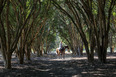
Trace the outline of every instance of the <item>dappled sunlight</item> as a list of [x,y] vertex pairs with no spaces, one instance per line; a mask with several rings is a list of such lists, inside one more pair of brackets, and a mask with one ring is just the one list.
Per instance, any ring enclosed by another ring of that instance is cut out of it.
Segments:
[[0,66],[0,69],[5,68],[2,66]]
[[115,66],[115,64],[105,64],[108,66]]
[[52,70],[50,69],[35,69],[37,70],[45,72],[46,70],[46,72]]
[[99,68],[96,70],[101,71],[105,71],[107,69],[103,69]]
[[116,75],[116,72],[114,72],[112,73]]
[[[92,64],[87,61],[87,57],[85,55],[83,56],[78,57],[80,56],[78,56],[74,57],[73,58],[71,54],[66,54],[65,58],[63,59],[62,59],[58,57],[56,57],[58,56],[54,54],[52,55],[53,54],[48,54],[49,56],[45,55],[47,56],[43,57],[45,56],[41,57],[34,57],[32,61],[30,63],[26,62],[23,65],[19,64],[17,65],[16,59],[17,58],[13,57],[12,62],[13,69],[12,71],[8,71],[3,68],[4,66],[3,67],[3,62],[0,63],[2,63],[0,67],[1,68],[3,69],[0,73],[4,73],[2,75],[7,72],[7,74],[14,76],[17,75],[15,76],[20,76],[25,75],[24,71],[25,73],[26,71],[26,76],[28,76],[29,77],[32,72],[32,74],[31,76],[39,75],[37,76],[42,77],[40,76],[44,77],[52,77],[50,76],[56,77],[54,76],[59,77],[59,76],[63,77],[61,76],[70,77],[101,77],[105,76],[107,77],[111,76],[110,77],[114,76],[115,77],[116,73],[115,68],[116,70],[116,62],[114,58],[114,56],[108,56],[109,57],[106,64],[102,64],[98,62],[96,55],[95,58],[95,62],[96,63]],[[111,58],[113,57],[113,59]]]
[[83,74],[87,74],[89,72],[80,72]]
[[49,59],[49,61],[64,61],[77,60],[86,60],[88,58],[86,57],[67,57],[63,59],[55,58],[57,59]]
[[80,75],[74,75],[71,77],[83,77]]
[[101,74],[94,74],[92,75],[99,76],[105,76],[107,75]]
[[107,56],[107,59],[116,59],[116,56]]
[[0,77],[116,77],[116,0],[0,0]]

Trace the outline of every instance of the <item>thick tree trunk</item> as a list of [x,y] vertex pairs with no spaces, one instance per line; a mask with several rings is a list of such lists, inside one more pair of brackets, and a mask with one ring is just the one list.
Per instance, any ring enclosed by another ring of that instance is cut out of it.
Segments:
[[40,56],[43,56],[44,49],[44,45],[42,41],[41,44]]
[[83,55],[83,44],[80,49],[81,55]]
[[3,58],[4,63],[4,67],[7,69],[11,69],[11,57],[12,55],[9,51],[6,55],[6,50],[4,50],[3,46],[1,50],[1,51]]
[[20,48],[19,57],[19,63],[22,64],[24,63],[24,49],[22,48]]
[[6,61],[5,64],[6,62],[5,67],[7,69],[11,69],[11,55],[12,57],[11,53],[8,53],[6,57]]
[[93,61],[94,63],[94,56],[91,54],[89,54],[88,57],[88,62],[92,63]]
[[107,49],[104,49],[103,54],[102,63],[106,63],[106,61]]
[[37,57],[41,56],[40,55],[40,44],[37,49]]
[[28,60],[32,60],[30,59],[31,51],[31,47],[29,46],[27,46],[27,50],[26,55],[27,53],[26,59]]
[[84,42],[86,52],[87,56],[88,62],[90,62],[90,63],[94,61],[94,51],[92,50],[90,51],[88,46],[89,45]]
[[106,56],[107,50],[105,49],[101,46],[100,48],[99,55],[98,56],[101,63],[106,63]]
[[94,46],[91,46],[89,52],[89,54],[87,54],[88,58],[88,62],[93,63],[94,61]]
[[112,37],[113,36],[111,32],[110,37],[110,53],[113,53],[114,51],[114,49]]
[[98,59],[99,59],[101,63],[106,63],[106,58],[108,45],[108,37],[107,36],[104,38],[102,38],[102,45],[97,45],[99,46],[98,49]]
[[40,56],[43,56],[43,52],[42,54],[43,50],[40,50]]

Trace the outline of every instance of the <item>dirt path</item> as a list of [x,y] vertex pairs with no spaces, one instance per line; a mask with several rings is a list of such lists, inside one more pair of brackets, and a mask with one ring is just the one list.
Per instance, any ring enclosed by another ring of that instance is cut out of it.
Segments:
[[92,64],[88,63],[86,57],[73,57],[73,59],[70,55],[70,58],[67,54],[67,57],[64,59],[57,59],[55,55],[46,55],[48,56],[41,57],[37,57],[33,58],[31,62],[27,62],[27,61],[22,65],[17,63],[17,62],[16,58],[13,58],[12,61],[12,65],[13,69],[9,70],[4,69],[3,67],[3,63],[4,62],[0,61],[0,77],[116,77],[116,59],[115,55],[113,56],[107,56],[110,58],[108,59],[106,64],[100,64],[96,59],[96,63]]

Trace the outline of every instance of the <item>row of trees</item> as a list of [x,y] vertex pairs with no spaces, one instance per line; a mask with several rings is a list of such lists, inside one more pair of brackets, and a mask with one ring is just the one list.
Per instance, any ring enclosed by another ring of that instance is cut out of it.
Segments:
[[[0,0],[0,36],[1,48],[1,52],[3,57],[4,63],[5,68],[10,69],[11,67],[11,61],[13,52],[16,52],[17,55],[19,60],[19,63],[22,64],[24,63],[24,55],[26,55],[26,59],[29,60],[30,60],[30,58],[31,48],[36,49],[37,53],[37,57],[38,56],[42,55],[42,51],[45,49],[47,52],[49,48],[49,45],[51,45],[51,41],[55,42],[54,41],[55,37],[53,32],[49,29],[51,29],[51,27],[49,23],[52,13],[51,6],[51,1],[45,0],[44,1],[40,0],[17,0],[19,1],[13,0]],[[44,44],[47,47],[45,48],[44,49]]]
[[[60,0],[58,1],[54,0],[50,0],[52,1],[54,6],[63,14],[61,18],[64,17],[65,20],[66,18],[66,24],[71,26],[72,24],[76,30],[79,34],[82,40],[86,50],[87,56],[89,62],[93,62],[94,60],[94,52],[95,48],[98,55],[99,60],[103,63],[107,62],[106,61],[107,50],[108,46],[109,38],[109,33],[111,29],[112,28],[116,25],[115,24],[111,22],[112,17],[115,18],[115,15],[112,14],[115,13],[115,9],[116,1],[114,0],[83,0],[77,0],[79,1],[73,0],[64,0],[66,1]],[[72,29],[70,28],[69,28],[70,30]],[[75,35],[77,32],[75,33],[74,31]],[[74,37],[73,40],[74,42]]]
[[[112,46],[115,37],[115,33],[114,33],[116,28],[115,25],[116,15],[115,10],[116,12],[116,6],[115,8],[116,1],[114,0],[76,0],[25,0],[17,0],[19,1],[11,0],[0,0],[0,36],[1,52],[3,57],[4,63],[5,68],[10,69],[11,67],[11,61],[13,52],[16,52],[17,55],[19,60],[19,63],[22,64],[24,63],[24,58],[26,55],[26,59],[29,60],[31,59],[31,49],[33,49],[36,51],[37,55],[38,56],[42,55],[43,51],[46,53],[55,46],[55,40],[57,36],[57,32],[60,37],[61,37],[66,44],[69,45],[72,51],[78,53],[78,49],[83,50],[83,44],[86,50],[87,56],[89,62],[93,62],[94,60],[94,50],[96,49],[97,51],[99,60],[104,63],[106,62],[107,49],[108,47],[109,39],[110,39],[114,39],[110,41]],[[111,37],[109,38],[109,36],[113,36]]]
[[80,53],[78,49],[81,49],[82,51],[83,45],[83,44],[78,32],[74,26],[71,22],[70,19],[69,20],[66,16],[62,16],[64,15],[58,11],[56,11],[56,13],[55,18],[59,18],[57,20],[53,20],[53,22],[57,22],[58,23],[54,26],[56,26],[55,29],[57,30],[56,34],[57,32],[65,44],[68,44],[66,45],[70,46],[71,49],[74,54],[82,55],[82,53]]

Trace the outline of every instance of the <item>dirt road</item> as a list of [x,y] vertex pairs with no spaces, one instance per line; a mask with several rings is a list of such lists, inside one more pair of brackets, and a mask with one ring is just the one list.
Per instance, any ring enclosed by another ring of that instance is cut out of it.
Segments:
[[12,59],[12,65],[13,69],[9,70],[4,69],[3,64],[2,60],[1,62],[0,60],[0,77],[116,77],[116,57],[114,56],[109,56],[110,59],[108,59],[106,64],[102,64],[97,61],[93,64],[88,63],[86,57],[74,57],[68,56],[64,59],[62,59],[56,58],[56,55],[47,55],[43,57],[34,57],[31,62],[24,61],[26,62],[22,65],[17,63],[17,59],[15,58]]

